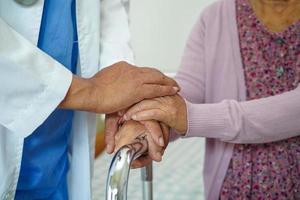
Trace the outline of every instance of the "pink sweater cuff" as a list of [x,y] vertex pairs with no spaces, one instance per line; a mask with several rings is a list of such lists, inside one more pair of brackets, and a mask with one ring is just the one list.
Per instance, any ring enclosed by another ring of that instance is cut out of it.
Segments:
[[227,107],[223,103],[215,104],[193,104],[187,101],[186,100],[187,107],[188,129],[185,137],[195,137],[218,138],[225,138],[230,137],[226,133],[228,128],[227,124],[229,120]]

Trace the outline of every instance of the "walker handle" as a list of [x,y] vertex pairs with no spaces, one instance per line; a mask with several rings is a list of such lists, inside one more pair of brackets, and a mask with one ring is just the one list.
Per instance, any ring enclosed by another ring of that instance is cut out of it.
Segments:
[[[115,155],[112,160],[108,174],[106,186],[107,186],[106,191],[106,200],[127,200],[127,191],[128,183],[130,168],[132,161],[138,158],[148,151],[148,143],[144,134],[135,140],[132,144],[123,146]],[[143,192],[144,200],[152,200],[152,163],[151,166],[146,166],[148,167],[142,169],[142,180],[144,183]]]

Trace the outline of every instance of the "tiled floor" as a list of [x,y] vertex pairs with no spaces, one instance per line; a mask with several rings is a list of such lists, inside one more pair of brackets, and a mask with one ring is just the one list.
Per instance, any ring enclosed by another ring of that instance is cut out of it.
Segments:
[[[204,146],[204,139],[185,139],[183,140],[179,140],[171,144],[170,144],[162,162],[158,164],[154,164],[154,200],[188,200],[192,199],[203,200],[203,195],[202,170]],[[93,181],[94,200],[105,200],[105,183],[108,169],[111,159],[111,157],[104,154],[97,159],[95,163],[94,182]],[[132,170],[130,173],[130,177],[128,189],[128,200],[142,200],[142,184],[140,178],[140,170]]]

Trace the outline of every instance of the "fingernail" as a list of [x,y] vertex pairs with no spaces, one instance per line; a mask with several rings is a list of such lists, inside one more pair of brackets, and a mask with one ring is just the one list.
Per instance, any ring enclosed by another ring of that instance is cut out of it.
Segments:
[[159,145],[163,147],[165,145],[164,140],[161,136],[159,139]]
[[177,87],[173,87],[173,88],[177,93],[179,90],[179,88]]
[[108,144],[106,148],[106,151],[109,155],[111,153],[113,149],[112,150],[112,145]]
[[135,115],[134,114],[131,118],[134,120],[137,120],[137,116]]

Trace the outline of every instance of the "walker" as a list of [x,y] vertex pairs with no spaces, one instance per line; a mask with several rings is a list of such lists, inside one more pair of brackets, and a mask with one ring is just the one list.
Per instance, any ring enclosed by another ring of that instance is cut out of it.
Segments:
[[[132,144],[124,146],[115,154],[112,160],[108,174],[106,186],[106,200],[127,200],[127,189],[129,177],[130,168],[132,161],[138,158],[146,152],[148,148],[148,144],[145,136],[141,136],[136,139]],[[152,165],[151,163],[150,165],[141,169],[141,177],[143,185],[143,200],[153,200],[153,187],[152,182],[153,178]]]

